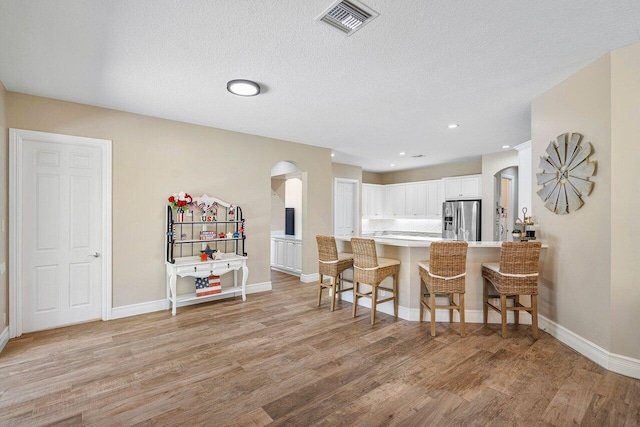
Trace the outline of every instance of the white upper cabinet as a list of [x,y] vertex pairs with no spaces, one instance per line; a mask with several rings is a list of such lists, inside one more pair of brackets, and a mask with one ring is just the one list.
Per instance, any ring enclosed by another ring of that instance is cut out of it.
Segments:
[[436,181],[431,181],[427,182],[427,206],[426,217],[429,219],[442,219],[442,205],[445,200],[444,190],[445,186],[443,179]]
[[367,184],[362,184],[362,216],[364,219],[383,218],[385,206],[385,187],[381,185]]
[[482,199],[481,175],[471,175],[437,180],[386,185],[362,184],[362,219],[384,218],[391,219],[395,218],[432,219],[442,220],[442,205],[445,200],[472,199]]
[[450,178],[444,178],[445,192],[445,200],[471,199],[482,199],[482,175],[469,175],[467,176],[462,176]]
[[419,182],[417,183],[411,183],[405,184],[405,217],[410,218],[427,218],[428,190],[428,182]]
[[385,185],[385,217],[390,218],[401,218],[405,216],[406,192],[406,185],[404,184]]

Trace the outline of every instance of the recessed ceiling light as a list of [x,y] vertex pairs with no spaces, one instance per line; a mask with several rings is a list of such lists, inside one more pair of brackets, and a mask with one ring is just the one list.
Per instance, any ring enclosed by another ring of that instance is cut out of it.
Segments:
[[390,164],[391,167],[394,167],[396,165],[394,164]]
[[231,93],[241,96],[254,96],[260,94],[260,87],[257,83],[248,80],[236,79],[237,80],[232,80],[227,83],[227,90]]
[[331,153],[331,157],[335,157],[335,153]]
[[403,156],[407,153],[403,152],[400,152],[399,155],[401,156]]
[[510,148],[510,145],[503,145],[502,148],[505,149]]
[[448,126],[449,129],[454,129],[460,126],[457,124],[451,124],[449,125]]

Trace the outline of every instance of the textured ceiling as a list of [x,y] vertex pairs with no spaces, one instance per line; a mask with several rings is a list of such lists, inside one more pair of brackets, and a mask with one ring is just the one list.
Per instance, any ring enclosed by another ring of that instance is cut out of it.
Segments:
[[[534,1],[368,0],[364,2],[381,15],[349,38],[315,19],[333,0],[224,1],[110,0],[0,0],[0,79],[9,90],[332,148],[336,154],[335,161],[360,165],[371,171],[399,170],[469,158],[501,150],[501,145],[515,145],[530,139],[530,100],[612,49],[640,41],[640,0],[538,0]],[[263,94],[253,98],[236,97],[226,91],[226,81],[237,78],[252,79],[262,84]],[[459,129],[448,130],[449,123],[460,123]],[[419,159],[409,158],[416,153],[426,155]]]

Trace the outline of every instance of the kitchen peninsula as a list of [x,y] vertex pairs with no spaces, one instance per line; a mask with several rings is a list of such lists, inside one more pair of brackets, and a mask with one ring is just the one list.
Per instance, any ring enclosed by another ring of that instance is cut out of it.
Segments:
[[[420,280],[418,262],[429,260],[431,242],[443,240],[435,237],[392,236],[362,236],[375,239],[377,256],[400,260],[401,264],[399,276],[398,299],[398,317],[406,320],[419,321],[420,287]],[[465,307],[466,321],[470,323],[482,323],[482,287],[481,264],[491,262],[499,262],[501,242],[497,241],[474,241],[469,243],[467,257]],[[335,236],[339,251],[352,252],[350,241],[351,236]],[[393,314],[392,303],[379,304],[378,308],[382,313]],[[437,314],[437,321],[449,321],[449,316],[446,310],[439,310]],[[540,269],[543,269],[547,245],[543,243],[540,259]],[[352,301],[352,293],[346,292],[341,294],[343,300]],[[531,318],[526,315],[522,315],[522,323],[529,323]],[[391,287],[390,278],[383,282],[383,287]],[[369,304],[369,300],[364,300],[365,307]],[[494,313],[490,312],[490,323]],[[499,316],[495,317],[495,322],[499,322]],[[456,312],[454,320],[458,321]]]

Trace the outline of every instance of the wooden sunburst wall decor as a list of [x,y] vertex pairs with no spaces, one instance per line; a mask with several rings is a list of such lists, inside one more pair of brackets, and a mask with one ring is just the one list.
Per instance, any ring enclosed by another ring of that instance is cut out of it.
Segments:
[[567,214],[581,208],[584,204],[583,197],[591,193],[594,183],[589,180],[595,173],[596,161],[589,161],[589,157],[592,153],[592,143],[583,140],[583,135],[576,133],[566,133],[558,136],[556,142],[551,141],[546,150],[548,156],[540,158],[539,168],[543,170],[537,174],[537,184],[543,186],[537,193],[543,201],[546,208],[557,214]]

